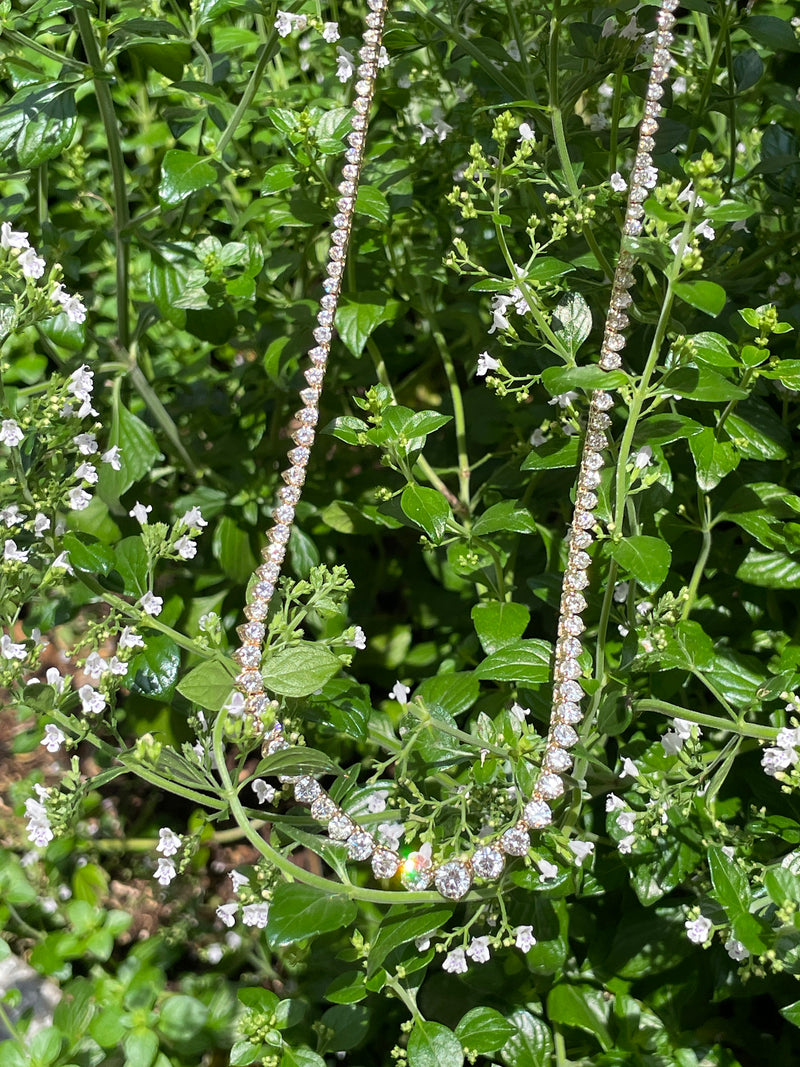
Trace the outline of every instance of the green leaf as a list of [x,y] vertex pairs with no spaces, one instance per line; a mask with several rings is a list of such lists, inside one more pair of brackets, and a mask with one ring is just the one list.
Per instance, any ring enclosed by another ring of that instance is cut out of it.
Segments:
[[486,1007],[476,1007],[465,1014],[456,1027],[455,1034],[462,1045],[481,1054],[492,1053],[503,1047],[516,1033],[515,1027],[494,1009]]
[[275,890],[271,906],[267,931],[268,939],[271,948],[288,945],[331,931],[347,928],[355,918],[357,911],[356,903],[342,895],[329,893],[321,889],[297,882],[280,882]]
[[125,593],[139,597],[144,594],[147,589],[147,553],[140,535],[135,535],[124,539],[115,547],[113,568],[123,580]]
[[191,670],[177,686],[177,690],[189,701],[211,711],[219,711],[231,694],[234,687],[234,671],[218,660],[211,660]]
[[168,149],[165,154],[162,162],[161,175],[158,192],[163,203],[170,207],[178,206],[196,192],[212,185],[217,179],[217,171],[215,166],[205,158],[200,158],[191,152],[179,149]]
[[68,530],[63,539],[63,548],[67,551],[70,564],[74,567],[90,574],[108,574],[114,563],[114,551],[108,546],[94,539],[88,541],[85,536],[80,538],[74,533]]
[[308,696],[321,687],[340,670],[341,664],[338,658],[328,649],[322,645],[308,641],[301,641],[269,657],[264,665],[263,674],[265,687],[270,691],[281,696],[298,697]]
[[734,861],[728,858],[720,848],[713,847],[708,849],[708,862],[715,896],[725,909],[731,921],[740,914],[748,910],[750,901],[750,892],[746,877]]
[[762,588],[786,590],[800,589],[800,559],[791,557],[782,552],[763,552],[752,548],[735,573],[737,579]]
[[412,484],[408,484],[403,491],[401,498],[401,507],[406,516],[423,529],[430,539],[436,543],[440,541],[451,513],[449,505],[441,493],[433,489]]
[[162,1005],[158,1021],[158,1028],[168,1039],[176,1043],[186,1042],[195,1037],[203,1030],[209,1015],[209,1008],[194,996],[178,994],[168,997]]
[[704,427],[700,423],[685,416],[661,414],[649,417],[640,421],[637,425],[634,434],[634,444],[638,446],[645,444],[656,445],[663,445],[677,440],[690,438],[703,431]]
[[617,389],[629,382],[629,376],[621,370],[605,371],[596,364],[578,367],[551,367],[542,372],[542,381],[545,387],[553,397],[574,390],[579,389],[589,392],[599,389]]
[[695,462],[698,486],[702,491],[709,491],[715,488],[721,480],[733,471],[739,464],[740,458],[733,445],[729,442],[717,440],[714,429],[710,427],[704,427],[701,432],[689,438],[689,446]]
[[159,1039],[154,1031],[141,1027],[137,1027],[127,1033],[123,1039],[122,1045],[125,1055],[125,1067],[151,1067],[159,1049]]
[[608,1050],[614,1045],[608,1027],[609,1003],[602,990],[586,985],[559,983],[552,988],[547,999],[548,1016],[553,1021],[565,1026],[576,1027],[592,1034],[597,1039],[604,1051]]
[[795,52],[800,51],[800,44],[789,21],[772,15],[757,15],[746,19],[743,25],[745,31],[758,43],[775,52],[784,51]]
[[782,1008],[780,1008],[780,1013],[791,1023],[796,1027],[800,1027],[800,1000],[793,1003]]
[[69,147],[77,127],[77,119],[74,90],[66,89],[62,82],[51,85],[28,85],[16,92],[0,110],[0,156],[3,160],[2,169],[32,169],[61,154]]
[[800,359],[781,359],[770,364],[769,369],[765,369],[760,372],[762,376],[771,379],[776,379],[783,383],[786,387],[795,390],[800,390]]
[[765,68],[762,59],[754,49],[748,49],[734,56],[733,67],[734,82],[738,92],[743,92],[752,87],[759,81],[763,74]]
[[442,671],[436,675],[424,680],[417,689],[417,693],[427,705],[437,704],[447,713],[454,716],[469,709],[478,697],[480,688],[479,683],[473,672],[448,672]]
[[667,577],[671,561],[671,547],[664,541],[654,537],[642,535],[633,535],[611,543],[611,554],[613,559],[648,592],[653,592],[658,589]]
[[530,621],[530,612],[528,608],[518,603],[501,602],[489,602],[473,606],[471,614],[476,632],[484,652],[488,655],[517,641],[522,636]]
[[726,291],[716,283],[708,281],[677,282],[674,287],[674,292],[678,297],[691,306],[711,316],[717,316],[722,310],[726,301]]
[[109,877],[103,868],[93,863],[87,863],[82,867],[76,868],[72,876],[72,893],[74,899],[86,901],[94,906],[98,906],[108,890]]
[[667,374],[662,381],[660,391],[674,395],[680,395],[697,402],[714,402],[746,399],[746,392],[707,366],[679,368]]
[[295,1048],[284,1047],[283,1054],[281,1060],[281,1067],[326,1067],[326,1061],[320,1056],[307,1047]]
[[256,560],[252,552],[248,533],[236,524],[230,516],[222,515],[215,529],[212,545],[212,552],[226,575],[238,584],[245,584],[256,567]]
[[390,218],[390,208],[387,198],[380,189],[371,185],[359,185],[355,203],[355,212],[364,215],[384,224],[388,223]]
[[247,1040],[238,1040],[233,1043],[230,1053],[230,1067],[248,1067],[252,1064],[261,1059],[263,1045],[259,1044],[254,1044]]
[[580,347],[590,334],[592,326],[592,317],[590,308],[584,297],[579,293],[575,292],[563,296],[554,310],[552,322],[552,328],[573,359]]
[[390,953],[400,946],[415,939],[428,936],[447,923],[452,914],[452,907],[433,905],[408,905],[402,904],[390,908],[371,941],[367,967],[367,976],[372,977]]
[[109,447],[116,446],[120,447],[120,470],[116,471],[108,464],[101,464],[98,483],[98,491],[102,499],[111,507],[117,506],[120,498],[133,484],[151,472],[154,465],[163,458],[152,432],[148,426],[120,403],[113,406]]
[[268,195],[291,188],[295,185],[296,178],[293,166],[288,163],[278,163],[269,168],[265,173],[260,188],[262,195]]
[[145,648],[132,657],[128,670],[129,685],[132,691],[150,698],[167,698],[172,694],[180,667],[180,652],[176,643],[168,635],[157,634],[148,637]]
[[55,1026],[46,1026],[33,1036],[28,1049],[33,1067],[49,1067],[58,1057],[61,1051],[63,1039],[61,1034]]
[[485,681],[504,682],[511,682],[521,685],[539,685],[549,678],[552,649],[548,643],[540,640],[524,640],[507,646],[487,656],[475,671],[476,677]]
[[408,1043],[408,1067],[462,1067],[464,1060],[461,1044],[451,1030],[442,1024],[423,1020],[418,1018],[411,1033]]
[[380,324],[394,321],[401,308],[400,301],[388,299],[382,294],[373,292],[366,292],[357,296],[351,296],[337,308],[335,325],[340,337],[347,348],[354,356],[360,357],[370,335]]
[[[329,1008],[321,1017],[321,1026],[326,1028],[321,1032],[325,1035],[321,1050],[341,1052],[348,1051],[361,1045],[369,1029],[370,1013],[366,1006],[355,1004],[342,1004]],[[329,1035],[328,1030],[332,1031]]]
[[691,343],[690,351],[693,359],[699,360],[710,365],[722,367],[733,367],[738,365],[738,361],[731,355],[731,342],[722,335],[714,332],[702,332],[692,336],[688,339]]
[[552,1058],[554,1054],[554,1047],[550,1030],[542,1019],[525,1010],[517,1010],[510,1015],[508,1020],[514,1027],[516,1032],[504,1045],[501,1054],[503,1062],[508,1067],[552,1067]]
[[540,445],[535,446],[534,450],[525,458],[520,469],[525,470],[560,469],[576,467],[579,459],[580,447],[579,439],[575,436],[564,438],[559,436],[546,440]]
[[326,754],[305,746],[290,746],[269,755],[259,762],[254,775],[256,777],[268,776],[310,774],[310,775],[341,774],[341,770]]
[[338,974],[325,991],[325,999],[333,1003],[343,1004],[359,1002],[368,996],[369,992],[365,984],[363,970],[351,970]]
[[491,506],[477,518],[472,527],[471,533],[475,536],[485,536],[492,533],[501,532],[512,532],[531,533],[536,531],[536,523],[531,513],[525,508],[518,508],[516,500],[505,500]]

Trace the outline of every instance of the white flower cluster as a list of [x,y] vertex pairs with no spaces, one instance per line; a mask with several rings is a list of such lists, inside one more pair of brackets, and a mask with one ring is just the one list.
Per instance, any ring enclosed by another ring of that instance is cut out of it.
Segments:
[[27,829],[29,840],[38,847],[45,847],[54,837],[47,811],[43,803],[49,795],[49,789],[37,784],[33,787],[39,799],[28,798],[25,803],[25,814],[28,822]]
[[[225,926],[229,928],[234,926],[240,906],[243,925],[263,929],[267,926],[269,911],[269,903],[265,901],[259,901],[244,905],[240,905],[239,900],[216,907],[216,915]],[[249,878],[234,870],[230,872],[233,892],[237,897],[241,888],[250,886]]]
[[693,735],[693,730],[696,730],[696,740],[702,736],[702,731],[700,727],[682,718],[674,718],[673,723],[673,728],[669,730],[661,737],[660,741],[666,755],[675,755],[681,751],[686,741],[691,739]]
[[621,798],[613,793],[609,793],[606,799],[606,812],[615,816],[616,824],[624,835],[617,843],[617,848],[621,854],[629,854],[635,841],[634,826],[636,815]]
[[[766,774],[773,777],[789,769],[798,762],[800,743],[800,728],[783,728],[778,733],[775,746],[763,750],[761,764]],[[788,708],[794,708],[793,704]]]
[[159,831],[159,842],[155,850],[161,854],[153,878],[163,886],[167,886],[177,875],[176,863],[172,858],[182,846],[181,838],[168,827],[162,827]]
[[519,288],[515,286],[507,293],[496,293],[492,298],[491,306],[493,322],[487,333],[492,334],[499,330],[504,331],[510,329],[510,323],[507,317],[507,313],[512,306],[518,315],[524,315],[530,310],[527,301]]
[[[491,957],[490,947],[492,943],[492,938],[486,934],[481,936],[473,936],[468,946],[454,949],[447,953],[442,965],[445,972],[456,974],[466,973],[468,969],[468,958],[474,962],[480,964],[488,962]],[[531,925],[520,925],[514,930],[515,942],[515,947],[524,953],[528,953],[537,942]],[[417,941],[417,948],[421,951],[425,951],[429,947],[430,939],[426,938]]]
[[[46,268],[46,262],[30,244],[27,231],[15,231],[9,222],[3,222],[0,226],[0,248],[15,255],[24,277],[35,282],[43,276]],[[56,310],[62,310],[71,322],[79,324],[85,321],[87,312],[85,306],[79,297],[68,293],[61,284],[57,282],[51,294],[51,298]]]

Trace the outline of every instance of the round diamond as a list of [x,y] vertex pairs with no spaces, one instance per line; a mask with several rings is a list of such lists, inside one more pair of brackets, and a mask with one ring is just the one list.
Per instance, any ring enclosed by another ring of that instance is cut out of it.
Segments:
[[418,852],[413,852],[403,862],[400,868],[400,882],[406,889],[419,891],[426,889],[433,879],[432,865],[429,858]]
[[572,556],[571,563],[573,565],[577,568],[583,570],[587,569],[591,563],[591,557],[585,551],[578,551]]
[[575,681],[568,681],[561,684],[559,688],[562,700],[578,702],[584,697],[584,692],[581,686]]
[[504,858],[502,853],[498,848],[491,846],[483,846],[476,851],[472,858],[472,867],[476,876],[490,880],[498,878],[502,872],[504,864]]
[[544,797],[551,799],[555,799],[561,796],[564,791],[564,784],[561,778],[555,774],[543,774],[538,780],[536,788]]
[[583,633],[585,629],[585,625],[579,616],[568,615],[562,618],[560,628],[560,632],[576,637]]
[[614,406],[614,400],[610,393],[598,389],[593,396],[593,403],[595,407],[602,411],[608,411]]
[[574,729],[565,723],[560,723],[553,728],[553,737],[562,748],[572,748],[579,740],[578,735]]
[[313,818],[319,822],[324,823],[328,822],[338,811],[336,804],[326,795],[321,795],[316,798],[311,805],[310,812]]
[[237,686],[245,693],[253,693],[262,691],[264,689],[262,676],[258,670],[245,670],[240,673],[236,679]]
[[582,670],[578,662],[573,659],[567,659],[557,665],[556,672],[556,677],[563,679],[576,680],[580,678],[582,674]]
[[347,850],[349,858],[353,860],[360,861],[368,859],[372,854],[375,849],[375,841],[372,835],[364,831],[359,830],[351,834],[347,841]]
[[457,900],[462,898],[469,890],[471,883],[471,876],[468,868],[461,862],[453,861],[445,864],[438,869],[435,874],[435,885],[441,895],[449,899]]
[[582,712],[578,704],[566,701],[557,704],[555,710],[557,716],[563,723],[577,723],[581,721],[583,717]]
[[316,780],[310,776],[302,776],[297,781],[294,788],[294,794],[296,799],[302,803],[310,804],[323,792],[322,788]]
[[572,764],[572,758],[569,753],[560,748],[550,748],[546,753],[542,765],[543,769],[550,772],[559,773],[563,773],[569,770]]
[[577,530],[573,530],[571,533],[571,540],[574,547],[579,550],[589,547],[593,543],[593,538],[591,533],[587,531]]
[[234,653],[234,657],[241,666],[247,668],[252,668],[260,666],[261,654],[261,649],[256,645],[247,645],[239,649]]
[[502,836],[500,840],[500,846],[506,854],[516,856],[522,856],[526,855],[530,846],[530,841],[528,833],[524,826],[520,825],[507,830]]
[[372,869],[376,878],[392,878],[396,873],[400,864],[400,858],[395,852],[384,849],[377,849],[372,856]]
[[543,800],[533,799],[524,808],[524,817],[528,826],[535,829],[540,829],[550,824],[552,820],[552,814],[548,804]]
[[339,841],[346,840],[355,832],[355,825],[345,814],[339,814],[332,817],[328,825],[327,831],[330,838]]

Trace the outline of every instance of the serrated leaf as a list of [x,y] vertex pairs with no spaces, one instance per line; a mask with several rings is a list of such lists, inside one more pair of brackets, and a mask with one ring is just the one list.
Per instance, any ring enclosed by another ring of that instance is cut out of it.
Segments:
[[329,893],[319,888],[296,882],[280,882],[275,889],[270,909],[267,937],[271,948],[288,945],[311,938],[319,934],[346,928],[353,922],[357,912],[356,904],[343,895]]
[[624,571],[632,577],[648,592],[653,592],[659,588],[668,574],[671,561],[671,548],[666,542],[658,538],[642,535],[634,535],[611,543],[611,554]]
[[709,427],[704,427],[701,431],[689,439],[689,446],[696,465],[698,487],[707,492],[717,487],[720,481],[734,470],[740,462],[740,457],[730,442],[717,440],[714,429]]
[[302,641],[267,658],[262,672],[266,689],[278,695],[292,697],[300,697],[307,696],[319,689],[340,670],[341,664],[338,658],[328,649],[322,645],[309,641]]
[[74,567],[91,574],[108,574],[114,563],[114,552],[111,547],[93,539],[89,541],[78,537],[75,533],[68,531],[63,538],[63,548],[67,551],[70,564]]
[[679,367],[664,377],[661,388],[664,392],[685,397],[696,402],[715,402],[745,399],[747,395],[745,391],[707,366],[693,367]]
[[499,682],[511,682],[520,685],[538,685],[546,681],[550,673],[551,647],[547,642],[539,640],[526,640],[513,643],[487,656],[474,672],[480,680]]
[[592,326],[592,317],[590,308],[584,297],[579,293],[575,292],[563,296],[553,311],[552,328],[573,359],[580,347],[590,334]]
[[234,671],[220,661],[212,660],[193,668],[177,686],[177,690],[189,701],[211,711],[219,711],[230,696],[234,686]]
[[442,495],[436,490],[414,484],[408,484],[404,489],[401,498],[401,507],[405,515],[417,525],[422,528],[432,541],[438,542],[444,533],[446,525],[451,513],[449,505]]
[[162,161],[160,182],[158,192],[163,203],[172,208],[182,203],[194,193],[210,186],[217,180],[217,169],[208,159],[199,157],[191,152],[180,149],[168,149]]
[[173,692],[180,665],[180,651],[176,643],[168,636],[161,634],[154,634],[147,637],[145,648],[134,655],[128,665],[127,683],[132,691],[149,698],[167,699]]
[[510,1015],[508,1020],[513,1026],[516,1032],[504,1045],[501,1052],[502,1061],[508,1067],[552,1067],[552,1059],[554,1052],[552,1036],[549,1028],[542,1019],[525,1010],[517,1010]]
[[427,705],[437,704],[450,715],[455,716],[469,709],[477,700],[480,688],[478,680],[472,672],[461,671],[452,673],[442,672],[423,681],[417,689],[417,693]]
[[588,985],[560,983],[553,987],[548,995],[547,1002],[548,1015],[551,1020],[565,1026],[577,1027],[593,1035],[604,1050],[610,1049],[613,1043],[608,1026],[609,1002],[601,990]]
[[748,910],[750,899],[750,892],[745,875],[735,863],[719,848],[713,847],[708,849],[708,861],[715,897],[725,909],[731,921],[739,914]]
[[407,1048],[408,1056],[408,1067],[463,1067],[464,1056],[461,1044],[449,1028],[441,1024],[418,1018],[410,1035]]
[[0,155],[3,160],[3,169],[32,169],[61,154],[69,147],[77,127],[77,118],[74,90],[65,88],[62,82],[46,86],[36,85],[22,87],[0,110]]
[[589,392],[599,389],[617,389],[625,385],[629,380],[629,376],[622,370],[606,371],[594,364],[580,367],[551,367],[542,372],[542,381],[545,387],[552,396],[557,396],[573,390],[580,389]]

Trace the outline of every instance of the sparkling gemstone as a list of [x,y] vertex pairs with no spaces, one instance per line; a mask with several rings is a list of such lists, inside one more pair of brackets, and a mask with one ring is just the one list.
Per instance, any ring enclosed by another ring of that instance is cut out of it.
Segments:
[[598,501],[596,494],[589,492],[578,492],[577,499],[578,506],[586,510],[592,510],[597,507]]
[[338,813],[331,818],[327,828],[328,836],[333,840],[344,841],[351,837],[356,829],[355,825],[351,819],[343,813]]
[[263,624],[256,622],[249,622],[238,627],[237,632],[242,640],[250,642],[261,642],[265,635],[265,628]]
[[[614,400],[611,394],[602,390],[597,390],[594,394],[592,400],[593,406],[602,411],[609,411],[614,405]],[[628,319],[625,315],[622,317]]]
[[[285,485],[279,491],[279,498],[289,504],[295,505],[299,502],[301,495],[299,488],[291,485]],[[279,570],[275,569],[272,574],[274,580],[279,576]]]
[[369,29],[363,33],[363,39],[367,45],[377,45],[380,41],[380,35],[376,29]]
[[263,601],[254,601],[245,606],[244,613],[249,620],[254,621],[260,621],[266,618],[269,606],[267,602]]
[[658,48],[668,49],[673,44],[674,38],[672,33],[667,30],[662,30],[656,33],[656,44]]
[[347,163],[342,169],[342,173],[345,178],[355,181],[359,175],[359,167],[352,163]]
[[351,116],[351,125],[354,130],[361,131],[365,130],[367,126],[367,119],[365,114],[361,113],[358,113]]
[[332,336],[332,332],[330,328],[326,327],[317,327],[313,332],[314,338],[319,342],[327,342],[331,340]]
[[347,139],[350,145],[357,148],[363,146],[365,138],[363,134],[357,131],[349,134],[348,135]]
[[305,481],[305,470],[300,467],[294,466],[282,473],[282,477],[288,485],[299,487],[303,485]]
[[304,376],[309,383],[310,384],[317,387],[321,386],[324,379],[324,371],[317,367],[310,367],[304,372]]
[[354,199],[352,195],[341,196],[337,201],[337,209],[342,212],[351,212],[354,205]]
[[604,429],[608,429],[611,425],[611,418],[607,413],[598,411],[591,411],[589,421],[589,426],[591,430]]
[[563,773],[569,770],[572,764],[572,758],[569,753],[560,748],[554,748],[547,749],[542,765],[543,769],[550,772],[559,773]]
[[585,625],[578,615],[568,615],[561,618],[560,632],[574,636],[578,636],[583,633],[585,629]]
[[317,314],[317,320],[320,325],[328,327],[332,325],[334,316],[332,311],[327,309],[322,309]]
[[346,181],[341,182],[338,187],[340,193],[346,197],[353,197],[355,194],[355,187],[352,181]]
[[537,791],[547,798],[554,799],[560,797],[564,791],[564,784],[560,776],[553,774],[542,774],[537,783]]
[[598,451],[589,451],[584,458],[584,466],[590,470],[599,470],[603,468],[605,464],[605,459]]
[[340,279],[344,269],[344,263],[339,261],[344,256],[340,249],[332,248],[330,252],[335,254],[331,256],[331,261],[327,264],[326,271],[332,278]]
[[271,541],[278,544],[286,544],[290,538],[291,530],[289,526],[283,523],[278,523],[273,528],[268,531],[268,536]]
[[368,5],[370,9],[374,12],[383,12],[386,8],[386,4],[387,0],[367,0]]
[[655,118],[659,116],[661,107],[657,100],[647,99],[645,103],[644,114],[651,118]]
[[495,879],[499,877],[504,867],[504,858],[502,852],[494,846],[484,846],[477,849],[472,858],[473,871],[476,876],[487,879]]
[[590,431],[586,437],[586,445],[591,449],[595,451],[601,451],[607,448],[608,442],[606,435],[602,432],[598,431]]
[[449,899],[457,900],[463,897],[469,890],[471,883],[471,876],[468,867],[461,862],[451,861],[438,868],[435,874],[435,881],[436,887],[440,894]]
[[251,693],[263,691],[263,680],[259,671],[257,670],[248,669],[243,671],[237,676],[236,681],[237,687],[246,693]]
[[632,305],[633,299],[629,293],[621,288],[612,292],[611,302],[611,306],[618,310],[622,310]]
[[[375,849],[375,841],[371,834],[364,831],[359,830],[349,836],[347,842],[347,850],[349,858],[356,861],[362,861],[368,859],[372,854]],[[329,825],[329,835],[331,831]]]
[[[613,328],[619,330],[624,330],[629,324],[629,319],[627,315],[622,312],[612,310],[609,311],[607,319],[609,325]],[[609,408],[613,406],[613,399],[608,406]]]
[[600,361],[600,368],[607,371],[618,369],[622,366],[622,359],[618,353],[610,352],[604,352]]
[[581,474],[580,481],[580,487],[588,490],[596,489],[601,483],[601,477],[599,472],[590,471],[586,471]]
[[579,701],[584,697],[584,692],[581,686],[575,681],[567,681],[559,686],[561,698],[566,701]]
[[318,410],[314,407],[306,407],[295,413],[295,418],[303,424],[308,425],[314,425],[317,423],[319,416]]
[[[361,158],[361,150],[356,148],[351,147],[346,150],[345,157],[347,163],[354,166],[358,164]],[[356,173],[353,177],[357,177]]]
[[566,656],[578,657],[583,650],[580,641],[575,638],[568,637],[558,641],[557,646],[557,654],[562,654]]
[[522,856],[526,855],[530,846],[530,839],[527,831],[521,824],[506,831],[502,836],[500,840],[500,846],[506,854],[516,856]]
[[658,101],[664,96],[664,90],[663,86],[656,82],[652,82],[648,84],[646,93],[647,99],[651,101]]
[[297,465],[301,466],[306,464],[310,456],[310,452],[308,448],[303,447],[299,447],[291,450],[287,455],[287,457],[293,465]]
[[252,587],[251,591],[254,598],[259,599],[267,600],[271,598],[274,592],[274,586],[271,582],[265,581],[257,581]]
[[365,79],[363,79],[356,82],[355,87],[355,91],[357,95],[363,97],[368,95],[371,89],[371,82]]
[[[266,744],[266,751],[268,755],[270,755],[289,748],[289,744],[284,737],[280,736],[281,737],[275,737]],[[281,776],[282,781],[286,779]]]
[[556,677],[560,679],[573,680],[580,678],[582,674],[581,668],[577,661],[573,659],[568,659],[556,665]]
[[376,878],[392,878],[396,873],[400,864],[400,858],[395,852],[388,850],[379,848],[374,853],[372,857],[372,870]]
[[314,778],[306,775],[299,778],[295,784],[294,789],[294,795],[296,800],[303,803],[310,804],[323,793],[322,788]]
[[373,45],[366,45],[359,49],[358,55],[365,63],[377,59],[377,51]]
[[553,737],[562,748],[571,748],[578,742],[578,736],[576,732],[571,726],[562,723],[555,726],[553,730]]
[[323,282],[323,288],[326,293],[333,293],[339,291],[339,281],[332,277],[328,277]]
[[626,341],[624,337],[612,330],[608,330],[604,338],[604,344],[613,351],[620,351],[625,348]]
[[571,533],[571,541],[575,549],[581,549],[589,547],[592,543],[593,539],[590,532],[581,530],[573,530]]
[[268,697],[263,693],[259,694],[251,694],[246,697],[245,702],[245,711],[251,715],[261,715],[269,703]]
[[[540,829],[550,824],[552,820],[552,813],[549,806],[544,800],[537,799],[533,799],[524,807],[524,819],[528,826],[534,829]],[[527,832],[525,836],[527,840]]]
[[[329,310],[335,310],[337,303],[336,297],[329,295],[324,295],[320,300],[320,306]],[[334,216],[334,225],[336,225],[336,219],[345,219],[344,215],[339,214],[339,215]]]
[[284,504],[276,508],[273,513],[273,517],[282,525],[289,524],[294,521],[295,514],[295,510],[293,507]]
[[278,543],[271,543],[265,550],[269,559],[277,563],[279,563],[283,561],[285,554],[285,545]]
[[565,574],[564,583],[566,588],[579,591],[585,589],[589,584],[589,578],[584,571],[571,570]]
[[337,806],[329,796],[325,795],[320,795],[312,802],[310,812],[313,818],[319,822],[326,823],[338,812]]
[[257,645],[246,645],[234,652],[234,658],[238,664],[244,668],[255,668],[259,667],[261,659],[261,648]]
[[555,715],[562,721],[566,723],[577,723],[581,721],[583,717],[581,710],[578,704],[570,701],[562,701],[555,706]]
[[357,96],[353,102],[353,107],[361,116],[365,116],[369,110],[370,106],[370,100],[364,96]]
[[626,217],[630,219],[642,219],[645,214],[644,208],[638,203],[633,202],[628,206]]
[[338,262],[342,266],[345,258],[346,254],[344,249],[334,245],[329,248],[329,259],[334,262]]
[[570,559],[570,564],[582,570],[587,569],[591,564],[592,560],[588,553],[582,551],[578,551],[573,554]]
[[433,879],[433,872],[431,860],[417,851],[409,855],[400,866],[400,882],[406,889],[420,891],[426,889]]
[[370,62],[366,63],[362,63],[357,69],[357,74],[359,78],[365,78],[374,79],[377,74],[377,64],[374,62]]
[[[308,407],[315,407],[318,405],[320,396],[320,389],[317,387],[309,386],[300,391],[299,396],[303,404]],[[607,416],[603,416],[602,417],[607,418]]]
[[376,29],[380,29],[383,21],[382,15],[378,12],[369,12],[365,18],[365,22],[368,27]]
[[580,528],[587,529],[592,528],[595,524],[596,521],[594,517],[590,512],[580,510],[575,512],[574,519],[574,524]]
[[586,609],[587,603],[584,597],[579,593],[569,593],[563,599],[563,606],[569,614],[580,614]]

